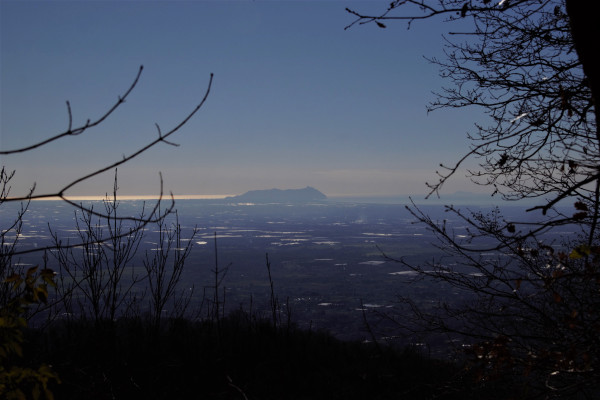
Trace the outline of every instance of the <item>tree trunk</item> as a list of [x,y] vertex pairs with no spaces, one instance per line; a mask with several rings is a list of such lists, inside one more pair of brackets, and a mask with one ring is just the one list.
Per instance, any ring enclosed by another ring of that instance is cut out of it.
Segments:
[[594,111],[597,124],[600,119],[600,112],[597,101],[600,97],[600,80],[598,75],[600,72],[600,62],[597,56],[598,51],[597,42],[600,37],[600,21],[597,13],[593,11],[591,3],[578,0],[566,0],[566,7],[576,51],[581,62],[592,92],[592,99],[594,106]]

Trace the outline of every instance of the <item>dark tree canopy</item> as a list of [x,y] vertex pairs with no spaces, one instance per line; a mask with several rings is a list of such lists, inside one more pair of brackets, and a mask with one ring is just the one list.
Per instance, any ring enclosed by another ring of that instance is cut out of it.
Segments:
[[[383,28],[383,20],[406,20],[410,25],[422,19],[440,17],[450,22],[461,21],[460,28],[464,30],[465,20],[470,20],[469,29],[458,32],[449,31],[445,39],[445,59],[430,59],[440,67],[441,75],[453,83],[441,91],[429,107],[430,111],[440,108],[480,107],[490,118],[489,125],[478,125],[470,137],[471,147],[463,159],[439,172],[439,181],[429,185],[433,192],[438,192],[446,181],[468,157],[478,157],[480,168],[468,172],[476,183],[491,186],[507,199],[541,198],[540,204],[547,211],[546,198],[552,205],[564,198],[575,195],[594,202],[599,175],[597,167],[600,153],[590,73],[584,74],[581,55],[589,52],[587,32],[583,30],[580,34],[583,38],[576,46],[568,12],[585,8],[581,5],[565,8],[565,2],[556,0],[488,1],[441,0],[435,1],[417,1],[403,0],[392,2],[387,10],[379,16],[365,16],[350,10],[358,18],[354,23],[378,22]],[[584,9],[584,21],[574,21],[578,27],[590,21]]]
[[448,256],[425,265],[416,265],[400,260],[407,267],[418,273],[418,278],[445,284],[468,296],[465,302],[443,303],[434,311],[409,298],[399,298],[407,313],[395,318],[399,327],[412,332],[437,332],[462,341],[483,381],[496,377],[511,378],[524,389],[514,396],[526,398],[598,398],[600,390],[600,242],[597,228],[600,206],[600,133],[597,128],[599,88],[596,41],[600,24],[588,3],[574,0],[395,0],[380,15],[364,15],[356,10],[347,10],[357,18],[350,26],[373,22],[383,29],[391,21],[404,21],[409,24],[441,19],[448,23],[449,30],[445,38],[445,57],[432,59],[450,84],[438,93],[428,109],[476,107],[489,116],[489,124],[477,126],[468,137],[469,147],[462,158],[438,172],[439,180],[428,186],[435,195],[469,158],[478,159],[478,167],[467,172],[475,184],[488,186],[506,200],[534,199],[538,204],[528,210],[533,215],[527,220],[508,221],[497,208],[487,212],[467,211],[448,205],[449,216],[465,228],[460,236],[446,221],[438,222],[414,205],[408,209],[437,236],[439,248]]
[[[25,353],[22,348],[28,323],[35,319],[40,333],[51,325],[71,326],[74,321],[84,322],[87,318],[94,321],[93,329],[86,333],[98,334],[100,346],[116,343],[110,339],[116,337],[116,321],[140,310],[139,304],[150,298],[148,311],[152,327],[157,333],[168,303],[171,307],[168,318],[183,318],[194,290],[180,288],[179,284],[186,259],[190,252],[196,229],[184,245],[172,193],[170,206],[164,207],[162,181],[160,176],[160,192],[155,204],[147,210],[145,204],[133,213],[121,214],[118,198],[117,169],[160,143],[176,146],[171,140],[203,106],[209,95],[213,78],[211,73],[206,90],[197,104],[172,127],[164,132],[155,124],[157,135],[149,138],[135,151],[94,170],[83,172],[64,187],[55,187],[52,192],[37,194],[34,181],[26,194],[11,195],[11,183],[16,173],[2,164],[0,170],[0,208],[6,203],[21,203],[14,216],[0,218],[0,398],[54,398],[49,384],[61,381],[50,365],[39,364],[39,354],[29,354],[22,360]],[[31,200],[58,198],[74,210],[75,237],[62,236],[48,223],[52,244],[21,247]],[[61,133],[50,135],[45,139],[20,148],[0,150],[3,162],[27,152],[47,150],[46,144],[74,136],[88,133],[108,119],[124,102],[138,83],[144,67],[140,67],[133,81],[126,91],[95,120],[89,119],[80,126],[74,126],[71,106],[67,100],[68,127]],[[76,202],[68,198],[68,191],[75,186],[94,177],[113,170],[115,175],[112,196],[107,194],[100,207]],[[134,260],[150,224],[156,224],[160,246],[152,255],[147,253],[144,264],[146,276],[138,275]],[[22,254],[43,253],[42,264],[32,266],[21,259]],[[167,218],[173,213],[176,219],[170,223]],[[49,267],[49,263],[59,266],[57,271]],[[66,331],[59,327],[60,336],[64,336]],[[103,372],[104,382],[110,381]],[[40,366],[32,369],[31,364]]]

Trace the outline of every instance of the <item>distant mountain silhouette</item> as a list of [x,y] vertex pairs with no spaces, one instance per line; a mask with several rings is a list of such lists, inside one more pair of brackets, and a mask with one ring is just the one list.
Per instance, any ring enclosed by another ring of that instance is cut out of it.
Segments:
[[300,189],[289,189],[283,190],[279,189],[257,190],[249,191],[241,195],[226,197],[226,201],[257,203],[300,203],[323,200],[327,198],[323,193],[313,187],[307,186],[306,188]]

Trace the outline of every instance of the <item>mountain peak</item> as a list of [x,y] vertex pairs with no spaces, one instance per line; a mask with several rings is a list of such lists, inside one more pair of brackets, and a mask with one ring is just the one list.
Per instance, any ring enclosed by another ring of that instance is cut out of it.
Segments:
[[240,202],[265,203],[300,203],[323,200],[327,198],[322,192],[310,186],[300,189],[278,189],[276,188],[264,190],[251,190],[241,195],[228,197],[224,200]]

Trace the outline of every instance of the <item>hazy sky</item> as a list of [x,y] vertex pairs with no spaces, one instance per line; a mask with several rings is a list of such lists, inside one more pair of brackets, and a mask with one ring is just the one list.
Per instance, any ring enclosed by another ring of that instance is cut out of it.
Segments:
[[[2,157],[1,164],[16,171],[12,195],[22,194],[35,181],[38,193],[55,191],[73,179],[130,154],[157,136],[156,122],[164,132],[180,121],[202,98],[211,73],[215,73],[212,91],[202,111],[171,139],[181,147],[160,145],[119,169],[120,193],[146,195],[159,192],[159,170],[163,174],[166,189],[178,194],[237,194],[253,189],[315,187],[328,195],[385,195],[426,193],[425,181],[434,181],[438,163],[453,161],[467,149],[466,133],[481,116],[478,112],[439,111],[428,115],[425,106],[442,84],[437,68],[422,57],[441,55],[445,24],[429,21],[406,29],[406,23],[390,23],[385,30],[371,24],[343,30],[353,19],[344,7],[373,12],[383,10],[388,2],[324,1],[122,1],[32,2],[1,0],[1,119],[0,148],[7,150],[27,145],[65,130],[69,122],[65,100],[70,100],[75,125],[102,115],[130,85],[140,65],[145,65],[141,80],[127,101],[105,123],[78,136],[66,138],[29,153]],[[73,195],[101,195],[111,190],[111,173],[68,191]],[[456,178],[445,191],[477,190]]]

